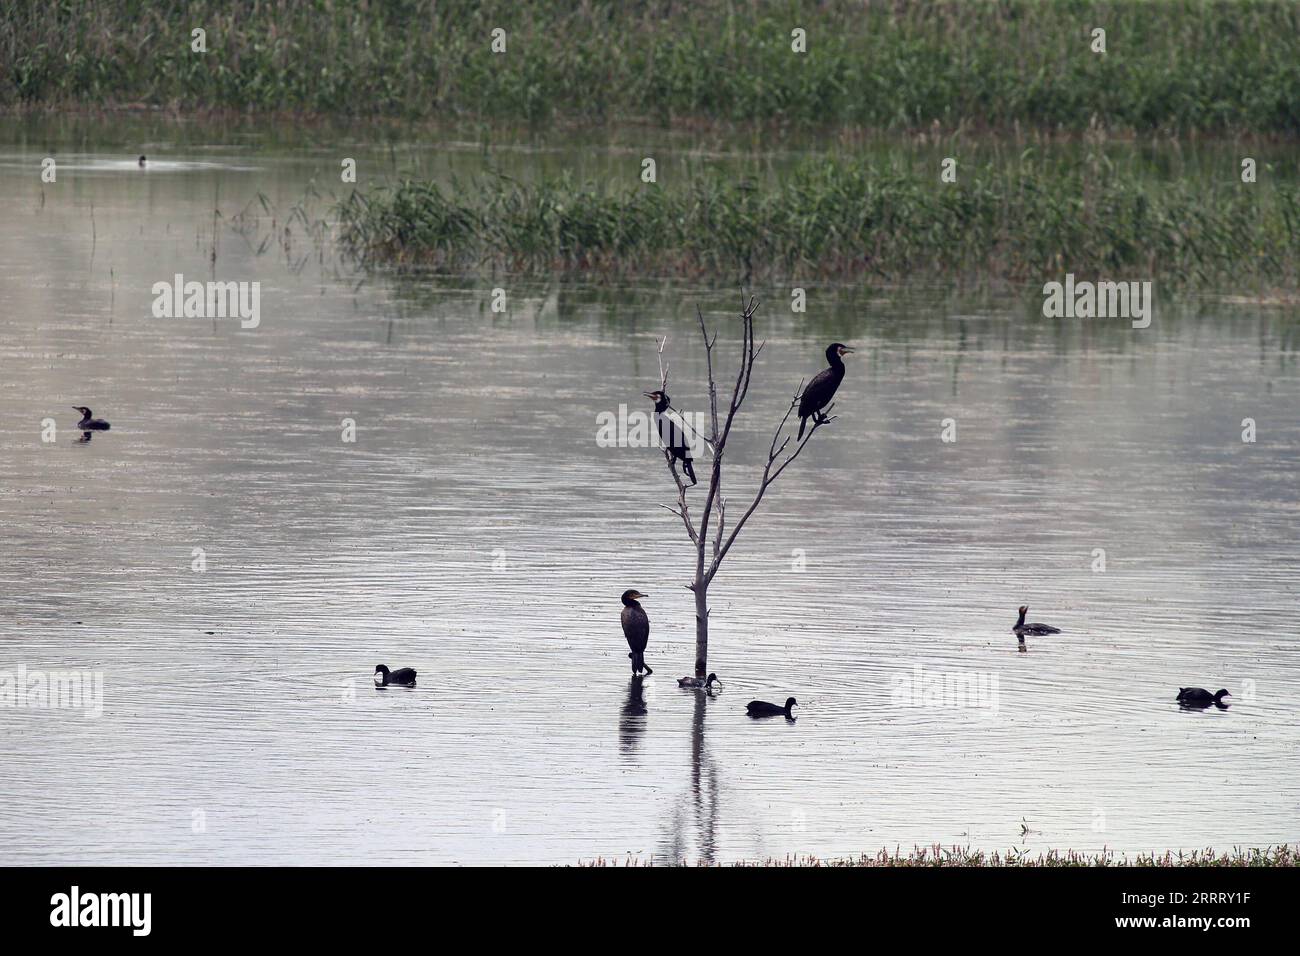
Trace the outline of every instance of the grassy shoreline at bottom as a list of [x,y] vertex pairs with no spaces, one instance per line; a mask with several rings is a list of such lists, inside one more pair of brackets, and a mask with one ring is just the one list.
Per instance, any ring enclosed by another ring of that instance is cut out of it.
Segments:
[[[1282,844],[1259,848],[1234,847],[1231,851],[1217,852],[1211,848],[1194,851],[1168,851],[1128,855],[1105,851],[1095,853],[1051,850],[1036,855],[1013,848],[1003,853],[975,850],[968,847],[944,847],[936,844],[928,847],[914,847],[911,851],[882,849],[878,853],[846,857],[790,856],[724,864],[683,861],[679,865],[726,865],[744,867],[1026,867],[1034,868],[1089,867],[1300,867],[1300,847]],[[579,862],[580,867],[654,866],[661,865],[635,857],[610,858],[597,857]]]

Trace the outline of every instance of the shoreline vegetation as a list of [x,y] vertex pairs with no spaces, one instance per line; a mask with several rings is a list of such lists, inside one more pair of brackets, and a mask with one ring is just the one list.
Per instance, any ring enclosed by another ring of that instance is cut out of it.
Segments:
[[1232,283],[1261,288],[1296,288],[1300,263],[1300,186],[1293,181],[1243,185],[1230,170],[1220,180],[1160,180],[1118,172],[1102,155],[1090,152],[1083,158],[961,168],[957,183],[940,184],[938,169],[910,169],[849,158],[809,158],[775,181],[761,182],[725,169],[703,168],[672,184],[643,184],[631,173],[625,186],[579,181],[563,174],[525,182],[497,174],[458,184],[405,180],[348,195],[334,209],[340,242],[364,265],[614,278],[630,275],[755,280],[871,278],[887,282],[917,276],[961,283],[973,278],[1014,283],[1091,277],[1155,279],[1172,288],[1207,288]]
[[[137,0],[15,0],[0,7],[0,107],[10,110],[87,106],[425,118],[449,117],[542,124],[568,119],[685,125],[704,122],[900,131],[945,128],[1135,131],[1171,135],[1296,135],[1300,130],[1300,5],[1278,0],[1168,0],[1158,3],[1015,0],[983,3],[829,1],[815,5],[759,0],[699,0],[680,2],[407,0],[360,5],[334,0],[297,4],[204,0],[176,7]],[[194,28],[204,29],[206,53],[192,50]],[[1105,29],[1105,53],[1093,51],[1097,27]],[[805,31],[806,51],[795,52],[794,30]],[[504,51],[492,51],[493,30],[500,30]]]
[[[966,847],[915,847],[910,851],[881,849],[878,853],[847,857],[790,856],[729,864],[740,867],[1019,867],[1042,868],[1073,867],[1206,867],[1210,868],[1281,867],[1300,866],[1300,850],[1287,844],[1261,848],[1238,848],[1225,852],[1216,852],[1212,849],[1186,852],[1140,853],[1133,856],[1106,851],[1095,853],[1055,850],[1034,854],[1013,848],[1003,853],[988,853]],[[579,867],[653,866],[657,864],[636,857],[602,858],[580,861]]]

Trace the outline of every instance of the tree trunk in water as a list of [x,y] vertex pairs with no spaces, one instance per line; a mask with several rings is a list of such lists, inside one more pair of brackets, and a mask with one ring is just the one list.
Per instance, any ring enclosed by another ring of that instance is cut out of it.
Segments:
[[709,614],[707,600],[707,592],[708,584],[697,578],[694,589],[696,610],[696,645],[695,676],[702,678],[707,677],[708,635],[708,620]]

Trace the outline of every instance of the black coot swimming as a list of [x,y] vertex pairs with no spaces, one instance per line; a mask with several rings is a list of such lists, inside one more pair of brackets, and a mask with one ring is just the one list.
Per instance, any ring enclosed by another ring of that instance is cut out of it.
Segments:
[[747,714],[752,717],[767,717],[781,715],[793,720],[792,708],[798,704],[794,697],[788,697],[784,707],[765,701],[755,700],[747,704]]
[[406,667],[391,671],[385,664],[376,665],[374,679],[376,686],[387,686],[391,685],[412,686],[416,684],[417,673],[415,669]]
[[1202,708],[1214,705],[1222,708],[1228,706],[1222,703],[1222,698],[1233,696],[1224,688],[1213,694],[1204,688],[1180,688],[1176,701],[1183,707]]
[[648,675],[654,673],[644,662],[644,652],[648,643],[649,627],[648,617],[638,601],[647,596],[634,589],[630,589],[621,594],[621,601],[624,606],[621,616],[621,624],[630,649],[629,657],[633,674],[644,673]]
[[835,342],[827,348],[825,353],[829,366],[814,377],[802,391],[798,412],[800,423],[797,439],[802,439],[805,429],[807,419],[812,417],[816,423],[821,417],[822,411],[831,401],[845,375],[845,368],[842,358],[843,354],[854,352],[852,348]]

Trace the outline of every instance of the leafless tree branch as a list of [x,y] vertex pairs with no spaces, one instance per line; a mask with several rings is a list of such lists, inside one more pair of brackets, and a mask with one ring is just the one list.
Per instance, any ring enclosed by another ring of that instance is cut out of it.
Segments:
[[[773,435],[760,481],[752,500],[735,525],[727,528],[726,498],[722,493],[722,476],[726,447],[733,425],[748,396],[756,361],[766,344],[755,342],[754,319],[759,303],[756,297],[742,294],[742,338],[736,375],[724,412],[720,414],[713,354],[719,332],[710,333],[701,310],[697,305],[697,318],[705,351],[711,435],[703,439],[713,454],[706,496],[696,521],[691,518],[686,499],[687,488],[677,471],[671,453],[665,448],[665,456],[678,491],[678,508],[660,505],[682,519],[696,552],[695,578],[687,587],[696,593],[697,642],[696,674],[703,677],[707,662],[707,589],[743,528],[759,507],[768,489],[800,455],[818,429],[836,418],[830,414],[833,404],[812,419],[812,427],[791,447],[792,437],[786,431],[804,388],[802,380]],[[664,356],[666,337],[658,345],[662,390],[667,391],[668,369]]]

